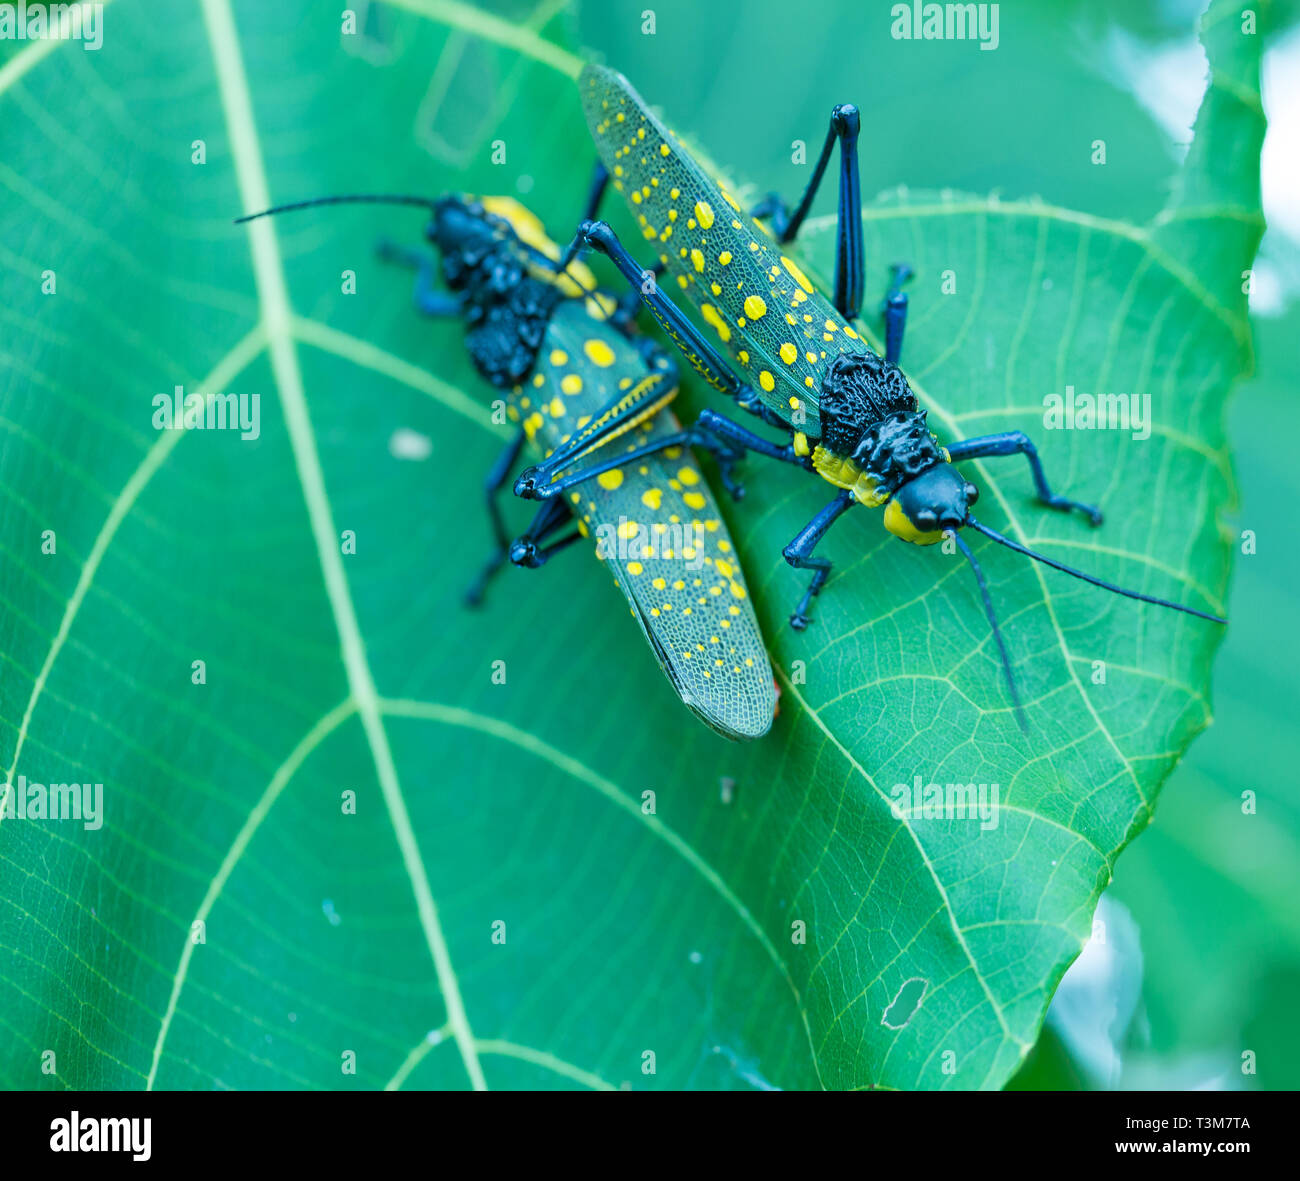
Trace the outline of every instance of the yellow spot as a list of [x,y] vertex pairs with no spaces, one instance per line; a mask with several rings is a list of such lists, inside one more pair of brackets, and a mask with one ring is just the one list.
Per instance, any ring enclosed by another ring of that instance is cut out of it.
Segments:
[[622,521],[617,528],[618,535],[621,539],[628,540],[632,539],[637,535],[639,528],[636,521]]
[[581,377],[576,374],[568,374],[561,380],[561,388],[564,393],[568,395],[573,395],[581,392],[583,385]]
[[746,596],[746,591],[743,585],[733,580],[730,585],[731,594],[738,599],[744,599]]
[[631,199],[634,204],[640,204],[642,201],[641,191],[635,190],[631,194]]
[[[668,217],[671,222],[675,222],[678,217],[678,211],[675,209],[670,209],[668,213]],[[666,232],[671,232],[671,227],[667,228]]]
[[548,407],[548,411],[553,418],[560,418],[564,416],[565,412],[564,402],[556,396],[550,403]]
[[693,264],[697,272],[703,273],[705,263],[705,259],[703,253],[698,249],[691,249],[690,256]]
[[559,349],[554,349],[550,355],[550,361],[552,365],[561,366],[567,363],[568,359],[567,353]]
[[670,198],[673,200],[677,200],[680,196],[680,190],[674,187],[670,191]]
[[600,474],[597,478],[597,483],[603,488],[611,491],[619,488],[622,484],[624,479],[622,470],[616,468]]
[[683,493],[683,499],[687,506],[696,510],[703,509],[706,503],[705,497],[701,493],[695,492]]
[[539,373],[534,376],[533,381],[533,385],[536,387],[541,387],[545,382],[545,376]]
[[598,366],[607,367],[613,364],[615,359],[614,353],[605,342],[595,339],[587,341],[584,345],[584,352],[591,361]]
[[780,348],[780,355],[782,360],[787,364],[793,364],[796,360],[798,355],[797,350],[792,343],[787,342],[782,344]]
[[715,297],[721,294],[722,287],[716,283],[711,283],[710,288],[711,292]]
[[811,294],[814,290],[813,286],[799,267],[788,257],[782,256],[781,261],[782,265],[800,287],[806,292]]
[[698,473],[695,469],[688,467],[682,467],[677,474],[677,477],[683,485],[690,486],[694,485],[699,482],[700,477]]
[[656,511],[660,508],[662,499],[662,490],[658,488],[651,488],[644,492],[641,498],[642,503],[647,507]]
[[710,205],[706,202],[700,202],[695,205],[694,210],[695,216],[702,228],[707,229],[711,227],[714,221],[714,215]]
[[715,564],[715,568],[720,576],[730,580],[733,573],[733,569],[730,564],[719,559]]
[[719,263],[724,266],[728,265],[732,259],[732,254],[728,251],[723,251],[719,254],[718,259]]
[[660,154],[665,157],[670,156],[670,149],[668,143],[660,144]]
[[818,360],[817,354],[812,351],[807,351],[805,355],[807,360],[810,364],[814,363]]
[[658,590],[662,590],[666,588],[666,582],[661,576],[652,580],[652,586]]
[[643,568],[640,562],[632,561],[628,563],[626,568],[629,573],[633,575],[638,575],[643,572]]
[[775,383],[773,376],[769,371],[764,370],[760,372],[759,379],[760,385],[764,391],[770,391],[774,389]]
[[844,330],[846,335],[853,339],[858,339],[858,335],[852,327],[845,325]]
[[765,301],[760,297],[756,295],[752,295],[747,297],[744,303],[744,309],[747,316],[752,320],[758,320],[766,313],[767,309]]
[[720,338],[724,342],[729,341],[731,334],[730,328],[712,305],[705,304],[701,306],[701,314],[705,321],[716,330]]
[[749,356],[746,350],[741,350],[738,355],[740,362],[746,365],[749,363]]

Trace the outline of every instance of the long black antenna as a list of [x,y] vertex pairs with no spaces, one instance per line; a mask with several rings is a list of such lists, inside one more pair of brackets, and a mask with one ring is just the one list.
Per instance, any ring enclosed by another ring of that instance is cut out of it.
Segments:
[[972,552],[961,537],[954,531],[950,531],[954,541],[970,565],[977,581],[986,614],[1000,654],[1001,660],[1012,700],[1021,729],[1027,733],[1028,727],[1024,711],[1019,696],[1007,649],[997,621],[993,605],[982,569]]
[[1120,595],[1178,611],[1217,623],[1226,624],[1225,618],[1166,600],[1121,587],[1063,564],[1025,547],[998,533],[968,516],[965,524],[994,541],[1010,549],[1072,576]]
[[266,216],[323,205],[350,203],[364,203],[418,206],[433,210],[436,202],[426,197],[409,195],[362,194],[329,196],[276,206],[235,219],[235,225]]
[[[263,217],[317,206],[352,203],[386,204],[424,207],[432,211],[436,208],[436,202],[428,198],[414,195],[355,194],[329,196],[280,205],[234,219],[234,224],[240,224]],[[506,222],[505,227],[524,252],[554,273],[566,275],[587,297],[596,294],[596,290],[585,287],[568,269],[569,261],[561,260],[562,266],[538,249],[520,239],[513,227]]]

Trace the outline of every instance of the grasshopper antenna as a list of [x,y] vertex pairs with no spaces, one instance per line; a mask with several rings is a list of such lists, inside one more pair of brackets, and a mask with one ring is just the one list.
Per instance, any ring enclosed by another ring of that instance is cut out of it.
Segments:
[[1012,550],[1067,574],[1120,595],[1185,613],[1220,624],[1226,624],[1227,620],[1222,617],[1163,599],[1118,586],[1056,561],[1020,545],[968,516],[965,524],[994,541]]
[[1022,731],[1028,733],[1028,726],[1004,640],[1001,633],[982,569],[972,552],[962,538],[954,530],[948,530],[949,534],[968,562],[976,578],[987,617],[1000,654],[1001,661],[1016,715]]
[[329,196],[280,205],[235,219],[234,224],[241,224],[261,217],[323,205],[354,203],[386,204],[418,206],[433,210],[436,203],[427,197],[408,195],[363,194]]

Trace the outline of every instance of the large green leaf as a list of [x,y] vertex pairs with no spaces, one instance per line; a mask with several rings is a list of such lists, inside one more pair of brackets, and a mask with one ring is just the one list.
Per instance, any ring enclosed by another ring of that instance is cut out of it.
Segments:
[[[1205,720],[1212,626],[1104,596],[998,551],[984,554],[1032,714],[1028,737],[1013,725],[972,584],[955,559],[893,543],[865,513],[851,514],[826,544],[839,570],[802,637],[782,625],[800,584],[779,549],[825,498],[817,482],[751,465],[750,496],[731,516],[785,692],[774,733],[745,748],[708,734],[676,702],[596,563],[571,557],[534,576],[511,570],[483,613],[463,613],[458,594],[485,551],[480,477],[501,444],[454,326],[421,321],[370,249],[379,232],[416,239],[418,218],[346,208],[234,230],[231,213],[320,192],[524,190],[560,236],[579,205],[589,158],[562,21],[505,7],[498,15],[436,0],[362,6],[363,32],[340,38],[338,15],[311,4],[202,3],[159,20],[158,6],[118,0],[107,9],[105,47],[21,46],[0,68],[4,359],[3,710],[10,779],[104,783],[105,826],[13,819],[0,822],[0,1081],[9,1086],[1001,1086],[1032,1044],[1052,989],[1081,945],[1116,854],[1147,821],[1161,779]],[[1247,350],[1241,282],[1259,236],[1257,42],[1219,5],[1206,33],[1215,74],[1178,196],[1152,226],[1102,220],[1037,202],[901,194],[872,204],[866,220],[873,273],[897,256],[918,266],[906,359],[935,425],[950,437],[1027,424],[1057,481],[1109,510],[1104,532],[1034,509],[1018,460],[980,469],[988,521],[1102,575],[1211,608],[1224,597],[1228,554],[1216,517],[1232,495],[1219,408]],[[1157,428],[1144,444],[1103,432],[1040,432],[1041,397],[1069,383],[1090,391],[1151,390]],[[153,395],[175,387],[262,394],[261,437],[152,431]],[[913,779],[1001,784],[1000,826],[892,817],[888,794]],[[428,461],[397,458],[390,442],[404,428],[433,440]],[[829,223],[818,221],[805,242],[814,270],[829,271]],[[689,132],[665,80],[637,80]]]

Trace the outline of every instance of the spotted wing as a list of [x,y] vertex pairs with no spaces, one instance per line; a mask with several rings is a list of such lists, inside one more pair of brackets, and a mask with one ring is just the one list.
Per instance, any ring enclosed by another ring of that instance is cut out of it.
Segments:
[[[688,448],[674,448],[604,474],[570,491],[570,506],[619,585],[668,678],[685,704],[712,728],[731,738],[756,738],[770,728],[776,702],[772,673],[734,546],[707,483]],[[607,324],[590,316],[576,303],[562,305],[553,319],[530,381],[513,397],[507,414],[524,424],[543,458],[571,437],[617,395],[645,376],[646,363],[634,345]],[[670,410],[661,408],[568,469],[578,470],[681,429]]]
[[585,114],[598,150],[616,188],[628,201],[644,235],[673,275],[663,289],[675,298],[679,292],[696,308],[745,379],[788,421],[801,407],[806,419],[800,425],[808,434],[817,436],[817,400],[826,363],[839,352],[861,352],[864,346],[857,334],[793,261],[783,253],[762,224],[745,214],[732,196],[660,121],[622,75],[604,66],[588,65],[578,78]]

